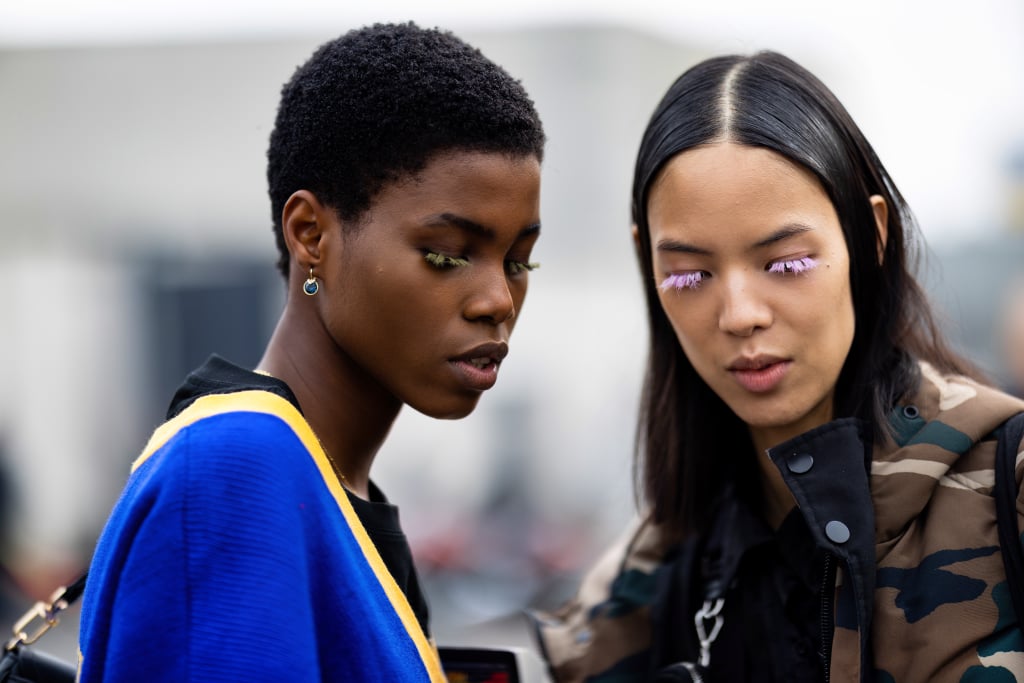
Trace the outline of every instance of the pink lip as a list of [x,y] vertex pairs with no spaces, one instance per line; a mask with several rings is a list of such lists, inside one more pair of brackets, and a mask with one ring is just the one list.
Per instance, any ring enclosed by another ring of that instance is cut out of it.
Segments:
[[729,365],[727,369],[742,387],[753,393],[763,393],[768,392],[776,388],[790,369],[792,361],[770,356],[761,356],[739,358]]
[[[491,342],[479,346],[450,360],[460,379],[467,388],[477,391],[485,391],[493,387],[496,382],[498,369],[502,361],[508,355],[508,346],[506,342]],[[488,360],[485,364],[479,365],[481,359]]]

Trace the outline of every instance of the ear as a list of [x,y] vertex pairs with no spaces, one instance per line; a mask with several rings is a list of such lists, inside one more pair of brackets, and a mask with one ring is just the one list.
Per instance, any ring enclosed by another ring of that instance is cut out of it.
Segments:
[[634,222],[631,227],[631,233],[635,248],[639,250],[640,246],[638,228]]
[[872,195],[869,199],[871,203],[876,223],[877,237],[877,255],[879,264],[883,263],[885,250],[887,242],[888,224],[888,207],[884,198],[879,195]]
[[284,238],[293,266],[292,270],[304,273],[321,262],[321,251],[322,241],[328,226],[327,218],[329,209],[322,204],[313,193],[307,190],[299,190],[292,194],[287,201],[282,211],[282,229]]

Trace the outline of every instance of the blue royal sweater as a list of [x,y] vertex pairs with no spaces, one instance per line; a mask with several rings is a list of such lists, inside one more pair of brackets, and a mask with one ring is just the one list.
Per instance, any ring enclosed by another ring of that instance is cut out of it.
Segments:
[[80,682],[281,681],[444,681],[436,649],[424,633],[404,593],[391,577],[308,424],[290,401],[264,390],[203,395],[158,429],[137,461],[97,545],[83,602],[80,630]]

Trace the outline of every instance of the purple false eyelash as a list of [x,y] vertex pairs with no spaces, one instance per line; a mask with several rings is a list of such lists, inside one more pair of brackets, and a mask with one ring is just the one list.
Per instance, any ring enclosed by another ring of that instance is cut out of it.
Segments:
[[768,268],[768,272],[780,274],[800,274],[809,271],[818,265],[817,260],[810,257],[803,257],[798,259],[786,260],[771,263]]
[[659,286],[661,290],[678,289],[696,289],[704,279],[703,273],[696,271],[692,271],[680,274],[672,274],[665,278]]

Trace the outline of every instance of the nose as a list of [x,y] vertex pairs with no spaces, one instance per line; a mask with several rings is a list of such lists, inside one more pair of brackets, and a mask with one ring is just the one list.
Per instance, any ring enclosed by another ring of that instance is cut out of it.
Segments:
[[473,290],[465,306],[464,317],[473,321],[480,320],[497,324],[503,323],[513,319],[515,315],[515,301],[510,289],[503,263],[501,268],[480,269],[480,277],[474,278],[472,286]]
[[719,316],[719,329],[728,334],[743,337],[751,336],[756,330],[765,329],[771,325],[773,320],[772,310],[749,277],[745,273],[725,278],[722,289],[722,298]]

